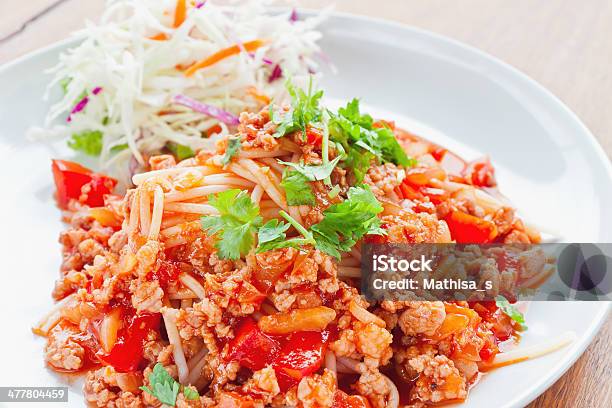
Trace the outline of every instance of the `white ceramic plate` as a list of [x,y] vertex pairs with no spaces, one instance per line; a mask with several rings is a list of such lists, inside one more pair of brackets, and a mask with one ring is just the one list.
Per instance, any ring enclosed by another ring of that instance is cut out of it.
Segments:
[[[469,159],[486,152],[494,161],[502,191],[515,202],[526,218],[567,241],[580,242],[612,242],[612,214],[607,210],[612,202],[612,169],[609,161],[593,137],[577,117],[546,90],[516,70],[476,50],[438,35],[391,23],[346,15],[335,15],[323,25],[323,48],[338,69],[339,75],[327,74],[324,83],[328,96],[333,99],[361,98],[374,114],[380,114],[415,132],[452,148]],[[1,386],[34,386],[70,384],[70,406],[83,406],[83,401],[79,386],[72,379],[55,375],[44,366],[42,353],[43,341],[31,334],[30,327],[51,306],[50,293],[60,265],[60,248],[56,238],[62,227],[58,210],[54,207],[50,158],[62,154],[51,147],[28,142],[23,135],[28,126],[41,124],[49,104],[40,99],[49,77],[42,72],[56,63],[59,53],[71,43],[62,43],[40,51],[0,68],[0,172],[2,179],[0,258],[0,296],[3,334],[0,341],[2,355]],[[521,345],[526,346],[572,330],[579,336],[572,345],[542,358],[499,369],[486,375],[471,392],[465,407],[521,407],[543,392],[576,360],[595,335],[608,313],[608,303],[533,303],[527,314],[528,329]]]

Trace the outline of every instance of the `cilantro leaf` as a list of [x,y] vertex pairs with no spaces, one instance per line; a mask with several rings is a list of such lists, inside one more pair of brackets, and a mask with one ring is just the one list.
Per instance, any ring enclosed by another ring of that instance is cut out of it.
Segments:
[[274,249],[290,247],[299,248],[304,245],[313,245],[318,249],[340,260],[341,252],[349,251],[365,234],[383,235],[384,231],[380,227],[381,222],[377,215],[384,210],[382,206],[366,185],[361,187],[351,187],[348,192],[348,198],[342,202],[331,206],[323,212],[324,216],[321,222],[312,226],[310,230],[306,229],[284,211],[278,213],[284,218],[301,234],[303,238],[296,238],[286,239],[286,232],[290,225],[274,220],[270,221],[260,229],[259,236],[260,243],[257,252],[264,252]]
[[217,242],[215,245],[219,252],[219,257],[223,259],[230,259],[235,260],[245,255],[250,251],[254,244],[254,237],[258,227],[261,226],[262,218],[259,214],[259,208],[251,200],[246,192],[237,189],[233,189],[209,196],[209,203],[219,211],[220,215],[216,216],[206,216],[202,217],[201,222],[202,228],[207,231],[210,235],[219,235]]
[[154,367],[152,372],[149,376],[150,387],[141,386],[140,389],[148,393],[158,399],[162,403],[173,407],[176,403],[176,399],[180,389],[180,385],[166,370],[162,364],[158,363]]
[[352,170],[355,177],[355,181],[358,183],[362,182],[368,170],[372,166],[372,162],[376,159],[376,156],[369,151],[363,149],[356,146],[352,147],[349,147],[347,156],[344,162],[344,165]]
[[87,130],[80,133],[73,134],[71,138],[67,143],[69,147],[76,151],[79,151],[91,156],[99,156],[102,150],[102,143],[103,135],[101,131],[95,131]]
[[527,327],[525,323],[524,315],[512,304],[503,296],[499,295],[495,297],[496,305],[501,310],[513,320],[518,323],[523,330],[527,330]]
[[371,116],[367,114],[361,114],[358,99],[353,99],[344,108],[340,108],[337,114],[330,112],[330,135],[332,140],[341,144],[351,154],[351,149],[358,147],[362,149],[352,153],[347,159],[351,159],[345,164],[353,170],[357,179],[362,178],[366,162],[370,157],[362,158],[356,161],[358,152],[368,152],[381,162],[389,162],[408,167],[414,166],[415,160],[408,157],[390,128],[385,127],[379,128],[374,128],[374,122]]
[[412,167],[416,165],[416,160],[408,157],[402,146],[400,145],[391,129],[387,127],[376,129],[378,136],[378,147],[381,152],[382,160],[385,162],[390,162],[407,167]]
[[347,199],[340,203],[332,205],[323,212],[324,218],[318,223],[311,227],[317,248],[326,253],[339,259],[342,251],[348,251],[360,239],[367,234],[375,234],[379,235],[384,233],[380,228],[381,220],[376,216],[382,212],[383,208],[369,188],[365,185],[360,187],[350,187]]
[[291,110],[280,115],[280,116],[275,113],[273,109],[273,105],[270,103],[269,112],[269,116],[271,121],[277,126],[274,134],[272,135],[276,138],[279,138],[299,129],[295,124],[294,126],[293,114]]
[[199,393],[195,389],[188,387],[184,387],[183,389],[183,393],[186,399],[189,400],[195,400],[199,398]]
[[300,130],[304,132],[309,124],[319,121],[322,113],[319,104],[324,92],[321,89],[313,94],[313,88],[312,77],[310,77],[310,81],[307,93],[303,90],[294,86],[288,79],[285,85],[292,99],[291,105],[291,109],[280,117],[274,114],[272,104],[270,107],[270,120],[278,126],[273,137],[282,137],[292,132]]
[[315,205],[315,197],[312,191],[312,189],[309,183],[309,179],[303,174],[296,170],[292,170],[287,167],[283,172],[281,184],[286,193],[286,198],[289,205]]
[[342,158],[342,156],[337,156],[336,158],[326,163],[318,165],[307,165],[303,163],[295,163],[289,162],[279,161],[279,163],[292,167],[298,172],[305,176],[309,181],[316,181],[323,180],[330,176],[334,168],[337,164]]
[[338,109],[338,114],[347,119],[357,126],[363,127],[367,129],[372,129],[373,125],[373,120],[371,116],[367,114],[362,115],[360,112],[359,101],[357,98],[353,98],[350,102],[347,103],[346,107],[342,107]]
[[225,153],[221,161],[224,166],[230,163],[232,157],[237,154],[241,146],[241,142],[239,137],[229,137],[228,142]]
[[285,232],[289,229],[290,225],[276,219],[271,219],[259,229],[258,234],[258,240],[260,244],[266,243],[278,239],[285,240],[286,236]]
[[[308,231],[287,213],[282,210],[278,213],[290,223],[286,224],[275,219],[268,221],[259,231],[259,245],[257,249],[257,253],[288,247],[299,248],[305,245],[315,245],[315,241],[312,233]],[[286,232],[292,225],[304,238],[295,237],[297,238],[286,239]]]
[[173,142],[169,142],[166,147],[176,156],[179,161],[181,161],[185,159],[190,158],[195,156],[195,152],[188,146],[180,144]]

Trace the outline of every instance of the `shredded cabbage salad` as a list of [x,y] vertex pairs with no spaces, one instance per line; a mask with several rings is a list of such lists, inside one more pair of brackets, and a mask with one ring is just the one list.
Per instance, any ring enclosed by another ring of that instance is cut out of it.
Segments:
[[61,85],[64,91],[63,97],[50,108],[43,128],[31,128],[30,136],[38,138],[67,138],[70,148],[99,158],[101,168],[109,172],[130,161],[132,166],[145,164],[147,155],[168,149],[186,154],[212,145],[217,135],[227,134],[236,123],[240,112],[259,110],[271,101],[282,101],[287,97],[283,78],[291,78],[294,83],[305,83],[318,66],[316,60],[320,53],[317,42],[322,35],[315,29],[325,14],[301,20],[295,11],[272,14],[266,9],[272,1],[252,0],[240,1],[230,7],[223,7],[211,1],[199,2],[187,0],[110,0],[98,24],[88,22],[86,28],[75,35],[85,37],[83,42],[61,55],[59,64],[50,71],[55,75],[46,94]]

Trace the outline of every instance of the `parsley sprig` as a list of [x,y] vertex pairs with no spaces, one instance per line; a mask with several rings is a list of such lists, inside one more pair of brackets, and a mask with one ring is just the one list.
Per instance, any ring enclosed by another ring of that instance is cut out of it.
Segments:
[[[279,214],[288,221],[288,224],[275,219],[267,222],[260,230],[258,236],[259,242],[258,253],[277,249],[290,247],[295,248],[300,248],[307,245],[316,245],[316,242],[311,232],[306,229],[282,209]],[[297,237],[286,240],[286,232],[291,226],[294,227],[302,237]]]
[[237,154],[241,146],[241,142],[239,137],[229,137],[227,147],[221,162],[224,166],[230,163],[231,159]]
[[495,297],[496,305],[501,310],[513,320],[520,325],[522,330],[527,330],[527,328],[524,316],[516,307],[507,300],[504,296],[499,295]]
[[307,126],[311,123],[319,122],[322,112],[319,104],[323,94],[322,90],[313,93],[313,82],[311,76],[307,93],[303,90],[294,86],[289,79],[285,84],[286,88],[292,99],[290,110],[283,114],[278,115],[274,112],[272,103],[269,110],[270,120],[278,126],[273,137],[282,137],[290,133],[300,130],[305,134]]
[[199,398],[199,394],[191,388],[181,386],[166,370],[162,364],[158,363],[157,362],[148,378],[149,378],[150,387],[140,386],[141,390],[148,393],[158,399],[162,403],[169,406],[175,406],[177,397],[180,390],[182,389],[184,396],[189,400],[194,400]]
[[359,99],[353,99],[344,107],[339,109],[337,115],[329,111],[330,119],[329,123],[331,140],[342,145],[348,153],[345,165],[352,169],[357,181],[360,182],[370,166],[373,159],[383,163],[389,162],[407,167],[411,167],[415,165],[414,159],[408,157],[404,150],[397,140],[392,130],[387,127],[376,128],[370,115],[360,113]]
[[279,160],[279,163],[289,166],[293,168],[297,171],[302,174],[310,181],[315,181],[324,180],[330,176],[333,170],[337,164],[342,158],[342,156],[339,156],[331,161],[317,165],[308,165],[301,163],[286,162]]
[[[280,248],[293,247],[298,248],[304,245],[313,245],[318,249],[338,259],[341,257],[341,252],[349,251],[356,243],[360,239],[367,234],[383,235],[385,233],[380,227],[381,222],[377,215],[384,209],[367,186],[349,188],[347,199],[326,209],[322,220],[307,230],[285,212],[281,210],[280,215],[287,220],[289,225],[276,220],[270,221],[259,230],[259,239],[260,245],[257,251],[262,252]],[[301,238],[286,239],[286,233],[290,223],[300,233]]]
[[204,216],[201,220],[202,228],[212,235],[218,235],[218,239],[215,245],[219,252],[219,258],[235,260],[247,254],[253,246],[255,235],[263,220],[259,213],[259,207],[254,204],[246,192],[236,189],[232,189],[216,194],[210,194],[208,203],[218,210],[220,215],[216,216]]
[[281,184],[285,191],[288,205],[315,205],[315,199],[309,179],[302,173],[296,170],[286,168],[283,172]]
[[317,248],[326,253],[339,259],[342,252],[348,251],[366,234],[385,235],[385,231],[380,228],[381,222],[377,215],[383,211],[382,206],[368,187],[365,185],[360,187],[351,187],[348,192],[347,199],[324,210],[324,218],[318,223],[311,227],[317,244]]

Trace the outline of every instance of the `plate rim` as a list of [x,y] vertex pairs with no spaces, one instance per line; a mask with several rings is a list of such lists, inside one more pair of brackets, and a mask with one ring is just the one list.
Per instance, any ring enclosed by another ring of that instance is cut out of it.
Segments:
[[[474,46],[441,34],[422,28],[392,20],[382,18],[337,11],[328,11],[325,19],[338,18],[349,20],[358,20],[367,24],[381,26],[402,31],[408,35],[417,35],[470,53],[476,57],[494,65],[500,71],[489,73],[494,76],[499,76],[500,72],[507,72],[511,81],[519,81],[519,85],[524,86],[544,97],[545,104],[550,104],[557,108],[585,136],[584,143],[593,149],[606,174],[608,181],[612,183],[612,162],[608,157],[603,147],[591,131],[571,109],[551,91],[527,74],[510,64]],[[551,373],[532,385],[531,390],[518,395],[515,399],[504,403],[504,407],[521,407],[530,403],[553,385],[584,353],[610,315],[612,308],[612,301],[605,305],[601,305],[597,318],[593,320],[589,327],[588,334],[578,333],[578,338],[574,344],[575,349],[553,367]],[[47,53],[59,54],[80,41],[83,35],[72,35],[64,39],[26,53],[0,65],[0,76],[14,67]],[[303,15],[313,15],[320,11],[308,8],[296,8]],[[273,7],[272,10],[279,10],[287,8]],[[466,401],[469,405],[469,396]]]

